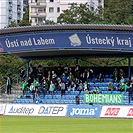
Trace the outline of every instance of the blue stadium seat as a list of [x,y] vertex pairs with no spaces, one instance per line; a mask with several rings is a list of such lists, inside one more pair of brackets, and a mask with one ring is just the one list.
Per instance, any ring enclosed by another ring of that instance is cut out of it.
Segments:
[[109,75],[107,74],[106,73],[105,78],[109,78]]
[[81,91],[80,95],[84,95],[85,93],[85,91]]
[[108,83],[103,83],[104,88],[105,87],[108,87]]
[[80,95],[80,99],[83,100],[84,98],[84,96],[82,95]]
[[108,89],[108,87],[103,87],[103,91],[107,91]]
[[16,99],[11,102],[13,103],[17,103],[17,100]]
[[61,95],[56,95],[56,99],[61,99]]
[[58,99],[56,99],[55,102],[56,104],[60,104],[60,100]]
[[79,91],[75,91],[74,94],[74,95],[78,95],[79,93]]
[[88,83],[90,87],[94,87],[95,84],[93,83]]
[[47,102],[47,100],[45,99],[41,101],[43,102],[42,103],[46,104]]
[[51,104],[51,100],[49,99],[47,99],[47,103],[50,104]]

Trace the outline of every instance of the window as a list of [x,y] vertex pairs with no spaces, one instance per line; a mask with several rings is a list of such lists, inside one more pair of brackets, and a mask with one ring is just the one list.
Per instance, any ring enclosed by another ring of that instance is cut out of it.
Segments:
[[50,2],[54,2],[54,0],[50,0]]
[[50,13],[54,12],[54,8],[53,7],[49,7],[49,11]]
[[60,12],[60,7],[57,7],[57,12]]

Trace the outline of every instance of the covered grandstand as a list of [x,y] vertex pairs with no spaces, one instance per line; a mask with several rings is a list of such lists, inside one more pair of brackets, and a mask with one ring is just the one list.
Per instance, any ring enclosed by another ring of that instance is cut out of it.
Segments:
[[[133,27],[130,25],[99,25],[95,24],[93,25],[89,25],[49,25],[30,27],[20,27],[4,29],[0,30],[0,36],[1,54],[8,54],[12,53],[19,56],[27,61],[27,74],[29,69],[28,68],[31,59],[37,59],[50,58],[67,57],[76,57],[74,58],[81,57],[124,57],[128,59],[128,79],[131,74],[131,68],[130,63],[133,56]],[[40,93],[40,98],[42,99],[42,103],[46,103],[51,104],[49,103],[71,104],[75,104],[75,97],[80,91],[69,91],[67,90],[65,95],[62,98],[60,91],[54,92],[54,97],[52,97],[48,93],[44,96]],[[90,85],[90,91],[95,86],[99,86],[103,94],[107,94],[108,81],[113,82],[112,78],[109,74],[108,77],[104,77],[104,82],[100,83],[96,81],[94,82],[90,81],[88,84]],[[33,96],[28,90],[25,95],[18,99],[13,100],[13,103],[34,103]],[[114,90],[112,94],[121,94],[117,90],[118,84],[114,83]],[[80,104],[84,104],[83,96],[85,93],[83,90],[80,94]],[[127,91],[124,95],[124,104],[128,104],[128,94]],[[94,77],[93,76],[94,80],[98,77]],[[133,104],[133,101],[130,103]]]

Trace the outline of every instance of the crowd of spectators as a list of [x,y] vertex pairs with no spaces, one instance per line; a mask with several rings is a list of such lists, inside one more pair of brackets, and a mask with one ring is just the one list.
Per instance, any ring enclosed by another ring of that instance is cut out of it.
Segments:
[[[70,68],[66,63],[63,68],[60,64],[59,64],[56,70],[47,70],[44,74],[43,67],[40,65],[38,66],[34,72],[35,67],[34,69],[32,66],[33,65],[30,65],[29,70],[29,75],[27,80],[25,74],[23,67],[21,70],[20,75],[22,83],[22,85],[21,87],[23,91],[23,96],[27,90],[31,92],[34,96],[36,99],[39,95],[39,93],[42,93],[44,96],[48,91],[52,96],[54,95],[54,91],[61,91],[61,95],[65,95],[65,91],[80,91],[78,92],[84,91],[89,94],[98,94],[102,93],[102,92],[99,86],[94,86],[94,89],[90,91],[90,87],[89,82],[92,82],[94,73],[92,69],[88,68],[85,68],[85,69],[81,71],[80,67],[77,63],[73,70],[72,68]],[[118,91],[125,91],[125,92],[130,88],[130,84],[133,83],[133,75],[131,75],[131,78],[127,80],[127,79],[123,70],[121,69],[118,71],[115,67],[112,75],[113,82],[108,82],[108,91],[114,92],[114,88],[113,83],[117,83],[118,85]],[[97,82],[104,82],[104,75],[100,72],[97,76]]]

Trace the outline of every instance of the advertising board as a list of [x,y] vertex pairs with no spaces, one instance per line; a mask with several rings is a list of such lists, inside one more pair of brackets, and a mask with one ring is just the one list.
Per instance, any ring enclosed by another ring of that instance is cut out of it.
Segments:
[[69,106],[68,107],[67,116],[70,117],[83,117],[96,118],[100,117],[100,115],[101,107],[99,106],[92,106],[86,105],[88,106],[83,105],[85,106],[81,105],[75,106],[71,105]]
[[0,115],[3,115],[5,111],[6,104],[0,104]]
[[66,114],[67,109],[67,105],[47,104],[48,105],[42,104],[38,104],[40,105],[34,104],[27,104],[29,105],[25,104],[7,104],[6,108],[5,113],[4,115],[23,116],[65,116]]
[[100,117],[108,117],[113,118],[111,117],[116,118],[133,118],[133,106],[103,106],[102,108]]
[[88,49],[93,48],[104,49],[102,48],[110,49],[114,49],[119,50],[117,49],[126,50],[133,50],[133,37],[131,33],[124,33],[106,32],[54,32],[50,33],[33,33],[29,34],[29,33],[26,34],[1,37],[0,38],[0,48],[1,48],[0,52],[4,52],[21,51],[29,51],[38,49],[55,48],[59,49],[68,48],[74,49],[79,48],[84,48]]

